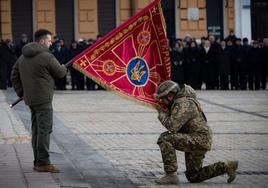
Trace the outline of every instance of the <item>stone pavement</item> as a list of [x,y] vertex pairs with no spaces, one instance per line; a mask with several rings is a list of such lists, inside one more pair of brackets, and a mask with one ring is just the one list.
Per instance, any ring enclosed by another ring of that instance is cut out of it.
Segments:
[[58,183],[56,183],[50,173],[37,173],[33,172],[32,168],[32,164],[33,158],[29,132],[26,129],[19,116],[13,110],[9,108],[6,98],[2,91],[0,90],[0,150],[0,188],[30,188],[39,187],[46,188],[55,188],[60,187]]
[[181,184],[177,186],[159,186],[154,183],[156,179],[164,174],[160,151],[156,143],[158,136],[165,130],[158,121],[156,111],[119,97],[110,92],[102,91],[57,91],[54,98],[54,131],[52,135],[52,141],[51,156],[52,160],[61,170],[61,174],[37,173],[32,171],[32,154],[29,140],[30,124],[30,113],[23,103],[18,104],[13,110],[7,108],[7,101],[14,101],[16,98],[12,90],[0,92],[0,117],[4,117],[0,123],[0,187],[108,187],[214,187],[267,187],[268,179],[268,91],[198,91],[198,96],[206,114],[210,125],[214,133],[212,150],[206,154],[204,165],[219,161],[238,159],[240,163],[238,170],[238,176],[235,182],[231,184],[226,184],[226,176],[217,177],[199,184],[192,184],[187,181],[184,174],[185,168],[184,156],[182,152],[177,152],[179,168],[178,172]]

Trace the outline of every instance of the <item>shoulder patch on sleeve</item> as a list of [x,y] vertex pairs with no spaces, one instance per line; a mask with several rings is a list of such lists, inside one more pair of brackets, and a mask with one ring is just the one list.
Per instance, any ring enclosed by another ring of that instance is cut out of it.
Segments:
[[172,110],[172,114],[174,114],[178,113],[179,109],[180,111],[180,106],[177,102],[173,107]]

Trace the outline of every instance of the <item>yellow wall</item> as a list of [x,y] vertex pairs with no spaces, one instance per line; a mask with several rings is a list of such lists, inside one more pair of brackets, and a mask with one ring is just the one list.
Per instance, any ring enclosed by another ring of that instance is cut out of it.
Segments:
[[150,3],[155,0],[118,0],[118,6],[120,7],[117,7],[119,11],[119,14],[117,19],[119,20],[119,24],[124,22],[125,21],[132,15],[136,13],[142,9],[143,8],[150,4]]
[[97,6],[97,0],[77,0],[76,3],[76,8],[75,12],[76,20],[76,34],[75,38],[77,39],[82,38],[91,38],[95,39],[98,34],[98,25]]
[[[175,29],[179,32],[178,33],[180,38],[184,38],[186,34],[190,34],[193,37],[199,38],[207,35],[207,27],[206,8],[206,0],[177,0],[179,6],[177,11],[178,11],[177,17],[178,23],[178,28]],[[188,8],[198,8],[199,10],[199,20],[193,21],[192,19],[191,21],[187,19],[187,12]]]
[[[176,18],[177,22],[177,32],[182,39],[188,32],[191,36],[199,38],[207,35],[206,1],[207,0],[176,0],[178,5]],[[98,34],[98,29],[97,0],[75,0],[75,26],[76,30],[75,35],[76,39],[84,37],[87,38],[95,38]],[[56,34],[55,7],[55,0],[33,0],[34,4],[34,30],[42,28],[48,29],[54,34]],[[117,25],[125,21],[130,17],[132,13],[135,13],[143,8],[154,0],[117,0]],[[1,24],[1,37],[4,39],[12,39],[11,10],[11,0],[1,0],[0,12],[1,16],[0,24]],[[227,1],[225,9],[226,30],[234,29],[234,0],[225,0]],[[199,20],[195,21],[191,21],[187,20],[187,9],[190,7],[199,8]]]
[[117,7],[119,11],[118,17],[118,21],[119,21],[118,25],[126,21],[131,15],[131,0],[118,0],[118,6],[120,7]]
[[150,3],[154,1],[155,0],[135,0],[135,3],[134,12],[138,12],[139,11],[143,8],[150,4]]
[[0,22],[1,26],[0,39],[4,39],[3,40],[7,39],[11,39],[12,41],[12,34],[11,27],[12,29],[11,22],[11,0],[1,0],[0,3],[0,15],[1,19]]
[[55,14],[55,0],[35,0],[34,3],[34,13],[35,17],[34,22],[34,28],[35,30],[40,29],[46,29],[52,32],[54,36],[55,34],[56,36],[56,32]]
[[228,34],[230,30],[234,30],[234,0],[227,0],[226,9],[225,8],[226,13],[226,17],[227,23],[226,28]]

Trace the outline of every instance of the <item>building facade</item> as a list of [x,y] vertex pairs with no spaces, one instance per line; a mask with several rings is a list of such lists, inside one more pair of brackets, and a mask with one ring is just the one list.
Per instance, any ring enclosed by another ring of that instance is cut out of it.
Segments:
[[[41,28],[45,28],[69,42],[74,39],[85,38],[95,38],[98,34],[103,35],[107,33],[154,0],[0,0],[0,11],[1,15],[0,30],[0,37],[3,39],[11,39],[17,43],[22,33],[26,33],[32,40],[34,31]],[[187,33],[193,37],[198,38],[205,36],[210,32],[219,37],[224,37],[228,35],[229,30],[234,30],[237,37],[246,37],[250,39],[267,37],[268,31],[268,2],[265,0],[162,0],[161,2],[167,25],[168,38],[183,38]]]

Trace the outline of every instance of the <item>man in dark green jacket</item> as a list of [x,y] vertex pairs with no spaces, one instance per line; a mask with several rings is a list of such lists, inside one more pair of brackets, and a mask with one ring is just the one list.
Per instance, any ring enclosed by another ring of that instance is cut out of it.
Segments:
[[34,156],[34,170],[41,172],[51,172],[56,173],[60,171],[50,163],[49,154],[50,133],[52,132],[53,118],[52,102],[54,90],[54,79],[58,79],[64,77],[66,74],[67,70],[65,66],[60,64],[49,50],[51,43],[51,37],[52,33],[45,29],[41,29],[35,32],[35,42],[29,43],[23,47],[22,54],[16,62],[12,70],[11,78],[14,89],[19,97],[23,97],[25,104],[29,106],[31,111],[32,127],[32,144]]

